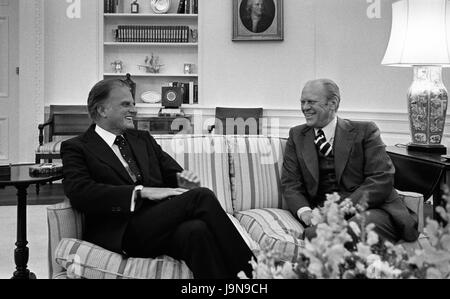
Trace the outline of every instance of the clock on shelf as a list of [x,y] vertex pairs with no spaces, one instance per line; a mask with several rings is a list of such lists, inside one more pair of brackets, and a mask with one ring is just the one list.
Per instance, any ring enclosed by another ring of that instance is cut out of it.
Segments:
[[167,13],[170,8],[171,4],[171,0],[151,0],[151,2],[150,4],[152,9],[155,13],[162,14]]

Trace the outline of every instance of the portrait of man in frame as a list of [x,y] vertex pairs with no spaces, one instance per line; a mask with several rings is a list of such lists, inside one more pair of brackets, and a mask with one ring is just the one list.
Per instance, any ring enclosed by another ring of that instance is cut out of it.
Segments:
[[250,40],[258,41],[259,40],[283,40],[283,0],[233,0],[233,41]]

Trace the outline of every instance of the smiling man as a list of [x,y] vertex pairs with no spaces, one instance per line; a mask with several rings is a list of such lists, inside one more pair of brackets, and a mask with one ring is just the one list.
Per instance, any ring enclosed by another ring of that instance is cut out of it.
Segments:
[[239,271],[244,271],[250,276],[252,271],[249,262],[254,256],[220,205],[212,191],[204,188],[195,188],[189,191],[178,187],[178,178],[187,185],[199,186],[200,182],[197,176],[189,171],[184,171],[174,159],[164,152],[148,132],[134,129],[133,119],[137,112],[128,85],[120,80],[105,80],[95,84],[88,97],[88,111],[94,123],[83,135],[63,142],[61,150],[64,178],[63,182],[65,193],[72,203],[73,207],[85,215],[85,226],[83,239],[109,250],[130,256],[147,258],[167,255],[186,262],[196,278],[210,279],[225,278],[236,278]]
[[395,243],[401,239],[408,241],[415,241],[418,236],[416,215],[408,210],[393,187],[393,183],[395,170],[382,142],[379,129],[374,123],[346,120],[337,117],[337,112],[341,101],[339,88],[331,79],[319,79],[308,82],[303,89],[301,97],[301,108],[307,123],[290,129],[289,138],[286,148],[282,174],[282,182],[283,194],[291,211],[305,227],[305,237],[312,239],[315,235],[315,228],[311,224],[312,214],[311,209],[322,206],[328,194],[338,193],[342,199],[349,198],[356,204],[365,202],[368,206],[366,214],[366,223],[375,223],[375,231],[383,238]]

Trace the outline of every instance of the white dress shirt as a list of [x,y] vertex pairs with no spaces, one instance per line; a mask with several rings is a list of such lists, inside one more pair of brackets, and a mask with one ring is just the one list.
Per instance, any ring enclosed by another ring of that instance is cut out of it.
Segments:
[[[333,144],[334,142],[337,124],[337,115],[333,120],[324,127],[323,126],[322,130],[324,133],[326,140],[331,146],[333,149]],[[301,214],[305,213],[303,212],[311,211],[311,207],[303,207],[298,210],[297,213],[298,218],[301,219]],[[321,128],[314,128],[315,133],[316,137],[320,129]]]
[[[131,170],[128,164],[124,159],[121,153],[119,148],[115,143],[115,141],[117,137],[116,135],[104,129],[97,125],[95,127],[95,131],[106,143],[109,146],[120,161],[133,181],[134,182],[136,182],[136,178],[132,171]],[[130,211],[134,213],[135,205],[135,195],[137,190],[142,190],[143,186],[136,186],[132,194]]]

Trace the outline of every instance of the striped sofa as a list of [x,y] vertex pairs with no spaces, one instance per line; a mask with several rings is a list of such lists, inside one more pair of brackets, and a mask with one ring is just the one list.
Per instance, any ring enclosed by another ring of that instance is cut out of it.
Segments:
[[[287,209],[281,193],[280,178],[286,139],[274,137],[253,136],[189,135],[155,135],[156,141],[186,169],[196,172],[202,181],[202,186],[213,190],[222,206],[250,248],[256,252],[262,249],[273,249],[279,251],[285,260],[291,260],[296,256],[303,243],[302,236],[303,228]],[[167,256],[150,259],[128,258],[116,253],[111,252],[82,240],[83,216],[72,208],[67,198],[63,203],[48,208],[49,246],[49,274],[51,278],[69,278],[110,279],[114,278],[153,279],[192,279],[192,273],[183,261],[177,261]],[[423,196],[403,193],[403,198],[410,208],[423,215]],[[420,225],[423,228],[423,220],[421,216]]]

